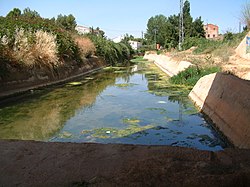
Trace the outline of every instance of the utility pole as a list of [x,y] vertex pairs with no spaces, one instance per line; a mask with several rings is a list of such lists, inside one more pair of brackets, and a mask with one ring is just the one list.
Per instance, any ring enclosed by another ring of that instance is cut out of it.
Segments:
[[183,49],[182,48],[182,44],[184,40],[184,26],[183,13],[183,9],[184,5],[183,0],[180,0],[180,8],[179,23],[179,50]]

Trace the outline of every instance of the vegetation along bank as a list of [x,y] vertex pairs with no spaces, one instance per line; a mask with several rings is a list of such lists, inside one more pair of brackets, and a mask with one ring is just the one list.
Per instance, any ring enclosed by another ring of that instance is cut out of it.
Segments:
[[21,91],[71,78],[104,66],[122,64],[129,60],[133,51],[127,42],[115,43],[105,38],[103,31],[93,32],[86,35],[79,35],[75,29],[76,25],[75,17],[71,14],[67,16],[60,15],[56,18],[49,19],[43,18],[38,13],[27,8],[22,12],[16,8],[8,13],[6,17],[0,17],[0,91],[1,89],[0,97],[8,94]]

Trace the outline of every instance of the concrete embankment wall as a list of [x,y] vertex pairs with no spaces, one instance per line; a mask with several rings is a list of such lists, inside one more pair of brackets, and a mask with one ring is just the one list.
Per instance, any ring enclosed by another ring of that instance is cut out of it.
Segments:
[[172,60],[171,57],[164,55],[160,55],[147,53],[144,55],[144,59],[151,60],[149,61],[154,61],[155,64],[171,77],[178,74],[180,72],[184,70],[193,64],[189,63],[191,62],[183,61],[177,62]]
[[240,44],[236,49],[235,51],[238,56],[240,56],[240,57],[245,59],[250,60],[250,31],[245,37]]
[[244,80],[241,79],[232,75],[221,73],[215,73],[202,77],[197,83],[193,89],[188,96],[195,102],[202,112],[209,116],[209,117],[215,124],[217,128],[227,136],[229,140],[231,140],[234,145],[240,148],[250,148],[250,81]]
[[79,77],[106,66],[107,65],[103,59],[95,57],[91,57],[93,58],[86,59],[84,63],[80,64],[74,61],[66,62],[61,65],[55,69],[51,69],[44,67],[36,67],[32,69],[29,69],[21,67],[9,67],[8,71],[8,75],[3,78],[0,77],[0,98],[4,98],[14,94],[19,93],[25,92],[31,89],[35,89],[41,87],[57,84],[75,79],[75,78]]

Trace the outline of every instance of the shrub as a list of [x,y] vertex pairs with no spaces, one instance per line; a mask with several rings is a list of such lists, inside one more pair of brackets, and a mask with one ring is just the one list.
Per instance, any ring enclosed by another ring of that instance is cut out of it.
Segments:
[[1,54],[3,58],[8,59],[15,62],[25,64],[23,65],[31,67],[37,65],[41,66],[45,65],[50,67],[58,63],[57,51],[56,38],[52,33],[45,32],[41,30],[39,30],[34,33],[27,31],[25,32],[23,28],[19,29],[16,29],[15,33],[13,38],[8,38],[5,34],[1,39],[1,46],[3,46],[2,51],[1,49]]
[[99,56],[103,57],[104,59],[108,64],[115,65],[118,63],[122,63],[129,59],[130,57],[130,52],[129,48],[126,44],[122,43],[114,43],[114,42],[100,36],[93,35],[89,35],[90,39],[92,40],[95,45],[96,49],[96,54]]
[[[58,54],[62,59],[67,58],[74,59],[77,61],[81,61],[80,57],[79,56],[79,49],[75,43],[71,35],[71,33],[65,30],[59,26],[55,24],[55,22],[50,20],[37,17],[30,19],[29,17],[25,17],[21,16],[22,17],[15,18],[15,19],[0,17],[0,37],[4,36],[5,34],[10,40],[10,45],[11,45],[15,44],[13,43],[16,33],[16,29],[18,29],[22,28],[25,32],[26,33],[31,32],[29,33],[34,33],[38,30],[41,30],[48,33],[51,33],[56,36],[56,41],[58,48]],[[28,37],[29,42],[32,42],[32,37]]]
[[39,30],[35,32],[35,41],[32,47],[32,55],[34,58],[34,62],[32,63],[40,63],[44,65],[51,66],[51,65],[53,66],[58,64],[58,58],[57,53],[58,53],[56,40],[56,36],[51,33],[45,32],[41,30]]
[[83,37],[77,36],[76,38],[75,36],[75,41],[77,45],[80,50],[80,53],[83,58],[87,58],[95,54],[96,50],[96,49],[93,43],[89,38],[85,37]]

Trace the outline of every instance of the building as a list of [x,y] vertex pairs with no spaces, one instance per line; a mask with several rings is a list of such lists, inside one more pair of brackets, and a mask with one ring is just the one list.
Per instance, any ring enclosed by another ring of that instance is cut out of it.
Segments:
[[219,36],[219,27],[217,25],[211,24],[206,24],[208,25],[204,25],[204,29],[206,34],[205,35],[206,38],[209,39],[217,39]]
[[112,39],[113,42],[118,43],[122,41],[125,37],[123,36],[119,36],[117,37]]
[[132,49],[137,50],[142,46],[141,42],[135,41],[130,40],[129,43],[132,48]]
[[91,32],[91,28],[83,26],[77,25],[75,29],[81,34],[86,34]]

